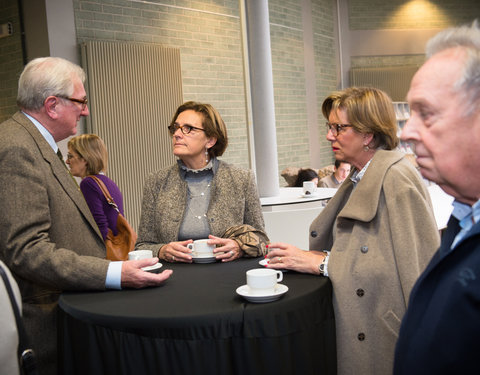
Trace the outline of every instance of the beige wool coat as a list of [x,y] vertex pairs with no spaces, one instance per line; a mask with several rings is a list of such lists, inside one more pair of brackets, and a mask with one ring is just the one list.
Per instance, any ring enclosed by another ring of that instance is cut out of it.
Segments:
[[105,246],[101,235],[82,194],[63,163],[37,129],[27,117],[20,112],[0,125],[0,259],[9,267],[19,286],[23,303],[23,315],[27,334],[37,354],[42,374],[55,374],[57,330],[56,314],[58,309],[57,304],[60,293],[65,290],[103,290],[109,261],[99,258],[105,258]]
[[[253,233],[235,234],[224,236],[238,241],[247,256],[259,256],[266,252],[266,245],[269,241],[264,228],[264,221],[257,189],[253,173],[226,163],[218,160],[219,165],[211,183],[211,198],[207,212],[207,216],[211,235],[222,237],[228,229],[244,224],[247,224],[255,229],[255,239],[252,243],[257,243],[257,247],[247,246]],[[156,256],[162,246],[173,241],[178,241],[178,235],[185,213],[187,205],[187,183],[180,177],[178,164],[150,174],[145,183],[141,216],[136,247],[152,249]]]
[[336,325],[338,375],[391,374],[393,369],[394,350],[402,318],[406,311],[408,298],[415,281],[439,246],[439,236],[428,192],[419,174],[401,152],[380,150],[376,152],[364,176],[353,190],[353,181],[347,178],[319,216],[312,223],[310,229],[310,250],[331,250],[328,271],[333,287],[333,296]]

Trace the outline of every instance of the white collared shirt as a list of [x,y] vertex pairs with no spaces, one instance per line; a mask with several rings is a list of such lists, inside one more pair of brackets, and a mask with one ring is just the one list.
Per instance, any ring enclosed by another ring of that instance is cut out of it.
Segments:
[[480,199],[472,206],[456,201],[452,204],[454,208],[452,214],[456,218],[459,220],[459,224],[462,229],[458,233],[453,241],[450,249],[453,250],[457,245],[468,233],[474,225],[480,221]]
[[42,135],[52,148],[56,154],[58,150],[58,146],[50,132],[37,120],[30,115],[24,112],[22,112],[36,127]]
[[373,158],[371,159],[370,159],[360,171],[356,170],[350,178],[354,184],[354,188],[363,177],[367,169]]

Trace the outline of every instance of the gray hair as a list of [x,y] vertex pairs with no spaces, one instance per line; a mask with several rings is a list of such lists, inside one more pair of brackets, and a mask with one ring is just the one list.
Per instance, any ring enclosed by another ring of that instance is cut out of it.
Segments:
[[461,78],[455,84],[454,89],[463,94],[467,108],[467,115],[471,115],[477,110],[480,103],[480,24],[477,19],[470,25],[450,28],[442,31],[436,35],[427,43],[426,52],[427,57],[430,58],[435,54],[450,48],[463,48],[466,52],[466,58],[464,62],[464,67]]
[[72,95],[74,90],[73,81],[77,76],[83,84],[85,81],[85,72],[81,67],[67,60],[57,57],[44,57],[42,58],[37,58],[29,62],[25,67],[20,77],[18,85],[17,105],[21,108],[27,110],[39,110],[43,105],[47,97],[52,96],[61,96],[68,97]]

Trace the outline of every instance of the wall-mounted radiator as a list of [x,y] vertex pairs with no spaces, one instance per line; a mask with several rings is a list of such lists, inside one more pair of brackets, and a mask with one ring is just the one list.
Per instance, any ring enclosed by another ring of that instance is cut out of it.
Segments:
[[392,67],[356,67],[350,69],[350,82],[351,86],[372,86],[383,90],[389,94],[393,101],[405,101],[406,96],[408,91],[411,79],[419,67],[417,66],[394,66]]
[[90,41],[82,44],[82,63],[87,75],[87,91],[90,115],[87,119],[87,131],[98,135],[105,141],[109,154],[109,159],[107,175],[115,181],[123,193],[126,217],[134,228],[138,230],[145,177],[151,172],[175,163],[175,158],[172,152],[171,140],[167,128],[176,109],[183,102],[180,56],[180,49],[168,48],[158,45]]

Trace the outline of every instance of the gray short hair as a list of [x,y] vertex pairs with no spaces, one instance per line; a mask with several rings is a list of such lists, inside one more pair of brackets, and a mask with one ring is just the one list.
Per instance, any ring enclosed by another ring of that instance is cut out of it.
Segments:
[[427,43],[426,52],[428,59],[435,54],[450,48],[461,48],[465,49],[467,56],[464,62],[464,67],[462,75],[456,83],[454,88],[462,93],[465,97],[465,101],[467,104],[467,116],[476,112],[480,103],[480,24],[477,19],[470,25],[450,28],[442,31],[436,35]]
[[28,110],[37,110],[42,107],[46,98],[50,96],[71,96],[74,90],[73,83],[73,78],[78,77],[83,84],[85,81],[85,72],[81,67],[65,59],[57,57],[45,57],[41,58],[37,58],[29,62],[25,67],[19,79],[18,87],[17,104],[20,108]]

